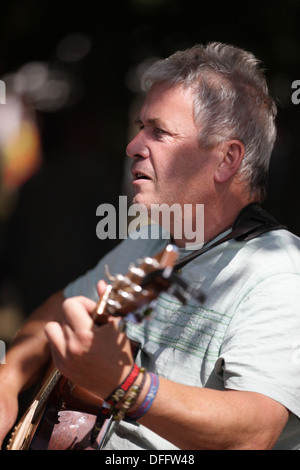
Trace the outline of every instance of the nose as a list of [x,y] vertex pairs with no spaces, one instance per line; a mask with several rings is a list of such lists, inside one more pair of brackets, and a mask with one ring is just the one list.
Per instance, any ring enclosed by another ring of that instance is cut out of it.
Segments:
[[143,135],[143,130],[141,130],[129,143],[127,146],[126,151],[127,156],[134,159],[141,158],[148,158],[150,153],[149,149],[146,143],[145,139]]

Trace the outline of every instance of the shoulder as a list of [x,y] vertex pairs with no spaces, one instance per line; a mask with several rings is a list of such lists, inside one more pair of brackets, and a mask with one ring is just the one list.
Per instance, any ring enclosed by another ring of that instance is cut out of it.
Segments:
[[250,266],[257,266],[264,271],[270,271],[274,274],[276,272],[288,272],[300,274],[300,238],[294,234],[285,229],[281,229],[268,232],[252,240],[243,243],[243,256],[247,258]]
[[107,271],[112,275],[122,274],[126,274],[132,264],[137,265],[145,257],[150,256],[154,256],[165,247],[168,242],[167,236],[157,232],[154,237],[148,226],[142,227],[138,232],[133,232],[125,239],[120,242],[117,246],[98,261],[94,268],[90,270],[72,282],[65,288],[64,293],[66,297],[77,295],[84,295],[93,298],[97,298],[97,291],[96,287],[99,280],[103,279],[107,282],[109,281],[106,275]]

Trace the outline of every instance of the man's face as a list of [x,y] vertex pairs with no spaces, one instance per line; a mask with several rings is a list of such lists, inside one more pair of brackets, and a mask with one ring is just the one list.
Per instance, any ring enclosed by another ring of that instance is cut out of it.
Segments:
[[133,159],[132,171],[135,194],[133,202],[145,205],[149,211],[151,204],[205,204],[209,199],[212,193],[214,185],[214,173],[216,165],[218,152],[214,150],[204,151],[199,144],[199,130],[194,121],[192,93],[181,86],[176,86],[169,88],[162,84],[156,84],[151,89],[147,96],[137,121],[140,130],[133,140],[128,144],[127,155]]

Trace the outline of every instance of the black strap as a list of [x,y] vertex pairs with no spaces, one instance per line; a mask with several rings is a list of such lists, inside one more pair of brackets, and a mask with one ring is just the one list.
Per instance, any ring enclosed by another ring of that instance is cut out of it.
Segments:
[[175,271],[181,269],[188,263],[197,257],[218,245],[232,239],[239,241],[247,241],[259,236],[262,234],[272,230],[285,229],[288,227],[280,223],[272,216],[268,212],[263,209],[256,203],[251,203],[241,211],[234,222],[232,231],[224,237],[211,244],[204,245],[201,249],[192,253],[180,261],[175,266]]

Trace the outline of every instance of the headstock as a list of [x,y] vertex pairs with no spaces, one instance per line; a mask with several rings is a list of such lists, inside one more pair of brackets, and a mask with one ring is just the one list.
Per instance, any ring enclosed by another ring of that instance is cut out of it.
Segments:
[[[117,274],[116,276],[111,276],[107,271],[107,276],[111,283],[107,287],[103,295],[99,301],[97,308],[93,316],[95,323],[101,324],[106,322],[107,315],[120,316],[125,316],[129,313],[148,303],[159,295],[161,291],[169,287],[170,283],[164,280],[161,274],[165,271],[166,275],[172,270],[176,261],[178,256],[178,252],[176,247],[170,244],[161,252],[154,257],[146,257],[139,261],[138,265],[130,265],[126,275]],[[151,280],[147,283],[147,277],[150,273],[154,274]],[[159,273],[159,276],[155,276],[155,272]]]
[[139,262],[138,266],[131,265],[127,274],[112,276],[107,272],[107,276],[111,283],[103,294],[93,315],[93,319],[96,324],[102,324],[106,322],[108,315],[119,316],[123,317],[132,312],[149,303],[158,296],[160,292],[171,288],[171,293],[177,297],[184,304],[189,296],[194,296],[202,303],[204,299],[203,294],[198,291],[194,292],[182,278],[175,274],[173,270],[178,256],[178,251],[176,246],[169,244],[165,249],[154,257],[146,257]]

